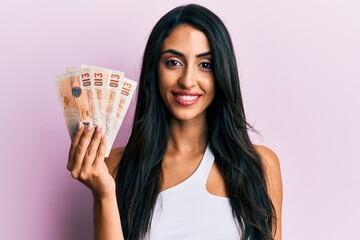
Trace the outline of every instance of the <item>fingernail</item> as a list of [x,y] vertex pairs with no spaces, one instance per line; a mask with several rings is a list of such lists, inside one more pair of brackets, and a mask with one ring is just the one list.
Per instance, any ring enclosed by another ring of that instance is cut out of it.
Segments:
[[83,128],[83,126],[82,122],[78,122],[77,130],[79,130]]
[[93,129],[93,123],[91,121],[88,125],[87,129],[90,131]]
[[101,126],[99,125],[97,127],[96,125],[96,130],[98,133],[101,129]]
[[105,134],[105,130],[103,128],[101,132],[102,135],[101,135],[103,138]]

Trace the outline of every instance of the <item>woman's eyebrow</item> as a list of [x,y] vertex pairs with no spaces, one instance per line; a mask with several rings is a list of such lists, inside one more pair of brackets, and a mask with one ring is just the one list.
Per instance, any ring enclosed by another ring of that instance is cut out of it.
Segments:
[[[170,49],[166,50],[160,54],[162,55],[166,53],[171,53],[180,57],[184,58],[185,56],[184,54],[180,52],[173,49]],[[206,51],[208,52],[201,53],[195,56],[198,58],[206,56],[211,55],[211,51]]]
[[166,53],[171,53],[180,57],[184,58],[186,56],[182,53],[172,49],[167,49],[169,50],[166,50],[160,54],[162,55]]
[[211,55],[211,51],[207,51],[209,52],[206,52],[196,55],[197,59],[198,58]]

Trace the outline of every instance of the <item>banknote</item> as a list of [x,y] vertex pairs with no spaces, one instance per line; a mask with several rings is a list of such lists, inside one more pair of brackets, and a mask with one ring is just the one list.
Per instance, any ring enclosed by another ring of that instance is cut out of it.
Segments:
[[81,84],[87,96],[89,105],[90,107],[90,112],[92,120],[94,125],[101,125],[100,118],[101,118],[101,114],[99,109],[99,105],[97,101],[96,91],[94,87],[94,80],[92,72],[93,71],[89,68],[80,68],[78,72],[76,73],[79,75]]
[[[94,84],[93,86],[96,94],[96,98],[99,106],[99,109],[101,117],[101,122],[104,123],[106,122],[106,117],[107,97],[107,91],[108,73],[108,69],[104,68],[98,67],[82,64],[80,68],[89,68],[91,69],[92,77]],[[124,76],[124,72],[121,72],[122,76]]]
[[99,84],[95,82],[93,71],[95,71],[91,68],[83,68],[69,67],[65,69],[68,74],[78,75],[80,78],[81,85],[84,90],[84,91],[88,98],[89,103],[92,116],[91,117],[93,120],[93,124],[96,125],[101,125],[101,112],[97,97],[97,92],[95,86],[97,84]]
[[105,130],[107,140],[106,149],[106,156],[108,156],[111,150],[113,144],[127,112],[135,90],[137,86],[136,82],[124,77],[125,73],[121,71],[86,65],[82,64],[81,68],[73,67],[66,68],[66,74],[55,76],[56,84],[66,124],[68,128],[71,137],[75,131],[79,121],[86,123],[92,122],[95,125],[101,125]]
[[[116,119],[113,126],[114,132],[118,132],[122,124],[134,94],[135,90],[137,86],[137,82],[134,81],[127,78],[124,78],[124,79],[121,85],[120,94],[120,99],[118,105],[116,109]],[[116,136],[112,136],[115,138],[111,141],[114,141]]]
[[74,72],[78,71],[79,68],[77,67],[67,67],[66,69],[66,73],[70,74],[71,73],[76,73]]
[[106,99],[107,101],[106,94],[107,72],[105,69],[100,68],[93,68],[91,72],[94,83],[93,87],[96,95],[96,99],[98,103],[100,113],[101,117],[101,122],[104,123],[106,119],[106,110],[105,112],[106,104]]
[[[107,74],[106,97],[106,104],[105,111],[106,117],[105,121],[106,129],[107,141],[107,145],[112,145],[118,132],[114,128],[116,120],[117,108],[120,101],[121,89],[122,84],[124,79],[124,73],[119,71],[108,69]],[[108,146],[107,149],[109,151]]]
[[86,123],[93,122],[91,110],[91,105],[89,102],[87,94],[84,94],[84,90],[82,85],[80,81],[80,76],[78,75],[66,74],[55,76],[57,89],[65,120],[66,126],[67,126],[70,137],[72,137],[77,127],[79,121]]

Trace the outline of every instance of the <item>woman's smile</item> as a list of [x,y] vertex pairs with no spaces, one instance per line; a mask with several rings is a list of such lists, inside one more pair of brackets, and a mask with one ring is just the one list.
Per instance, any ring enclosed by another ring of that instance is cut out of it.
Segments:
[[184,106],[188,106],[197,103],[201,96],[201,94],[190,92],[186,92],[180,91],[178,92],[173,92],[174,99],[180,104]]

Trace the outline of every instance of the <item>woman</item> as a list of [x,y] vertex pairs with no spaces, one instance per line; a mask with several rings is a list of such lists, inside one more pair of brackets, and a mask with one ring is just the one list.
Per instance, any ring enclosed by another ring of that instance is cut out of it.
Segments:
[[159,20],[150,35],[145,49],[139,85],[138,98],[132,132],[126,148],[113,149],[109,157],[104,159],[105,138],[101,128],[90,125],[85,128],[81,122],[73,138],[69,154],[68,168],[73,177],[81,181],[91,189],[94,195],[94,222],[96,239],[274,239],[281,240],[281,222],[282,188],[279,162],[275,154],[266,147],[252,145],[247,132],[250,126],[246,123],[241,95],[236,61],[230,37],[226,28],[220,19],[209,10],[198,5],[191,4],[173,9]]

